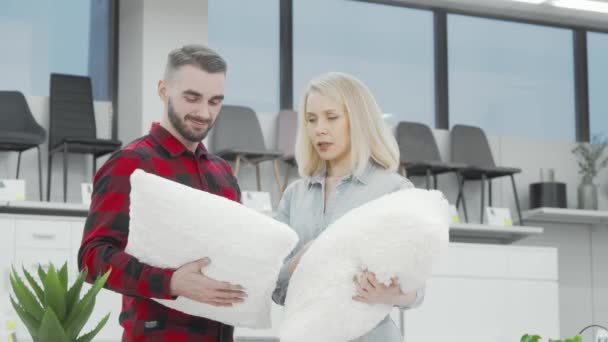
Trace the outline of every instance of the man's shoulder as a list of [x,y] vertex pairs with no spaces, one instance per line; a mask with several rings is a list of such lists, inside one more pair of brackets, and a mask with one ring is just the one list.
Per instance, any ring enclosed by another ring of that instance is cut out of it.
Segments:
[[134,140],[127,144],[119,150],[115,152],[115,157],[121,157],[138,158],[142,160],[146,160],[159,152],[156,146],[149,135],[145,135]]

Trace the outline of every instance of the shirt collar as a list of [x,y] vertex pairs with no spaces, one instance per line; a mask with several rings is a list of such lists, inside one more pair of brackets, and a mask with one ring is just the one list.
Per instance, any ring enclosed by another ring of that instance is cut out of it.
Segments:
[[[375,162],[370,160],[361,174],[352,174],[345,176],[344,181],[347,182],[357,181],[363,185],[367,185],[371,174],[376,167],[377,167]],[[309,186],[316,184],[323,184],[326,176],[326,164],[322,167],[311,176],[308,178]]]
[[[171,157],[176,157],[180,156],[185,153],[193,154],[192,152],[185,147],[179,140],[157,122],[152,123],[149,134],[162,148],[168,152]],[[208,152],[204,145],[200,141],[196,149],[194,154],[198,158],[207,157]]]

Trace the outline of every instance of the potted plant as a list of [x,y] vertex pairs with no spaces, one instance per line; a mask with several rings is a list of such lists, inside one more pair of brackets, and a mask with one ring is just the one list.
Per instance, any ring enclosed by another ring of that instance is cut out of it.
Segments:
[[[520,342],[539,342],[541,341],[541,337],[537,335],[529,335],[527,334],[523,336],[522,337]],[[582,342],[582,338],[581,335],[577,335],[577,336],[563,340],[554,340],[550,339],[549,342]]]
[[57,271],[52,263],[46,272],[39,266],[38,275],[40,283],[35,280],[29,272],[22,269],[29,288],[13,268],[10,280],[15,299],[11,295],[10,300],[14,309],[28,330],[34,342],[87,342],[92,340],[108,321],[109,314],[104,317],[92,331],[80,336],[80,332],[90,317],[95,304],[95,298],[109,277],[110,271],[97,278],[93,285],[81,299],[80,294],[83,283],[87,275],[87,270],[82,270],[74,283],[68,289],[68,277],[67,264]]
[[598,135],[594,135],[589,143],[585,142],[577,143],[576,147],[571,152],[576,156],[579,167],[579,173],[582,177],[581,182],[578,188],[578,209],[587,209],[598,210],[598,187],[594,182],[595,178],[602,169],[608,165],[608,157],[602,158],[603,153],[608,145],[608,141],[602,136]]

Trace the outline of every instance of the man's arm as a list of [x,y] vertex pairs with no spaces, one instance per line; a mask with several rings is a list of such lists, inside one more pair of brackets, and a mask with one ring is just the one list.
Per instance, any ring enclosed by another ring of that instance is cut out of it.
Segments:
[[85,224],[82,242],[78,255],[79,268],[88,268],[87,282],[92,282],[111,267],[112,271],[105,287],[125,295],[150,298],[172,299],[170,283],[174,270],[154,267],[140,262],[133,256],[124,252],[128,239],[129,230],[130,176],[135,169],[141,168],[148,172],[154,172],[150,167],[146,167],[146,161],[135,152],[122,150],[113,155],[96,174],[89,213]]

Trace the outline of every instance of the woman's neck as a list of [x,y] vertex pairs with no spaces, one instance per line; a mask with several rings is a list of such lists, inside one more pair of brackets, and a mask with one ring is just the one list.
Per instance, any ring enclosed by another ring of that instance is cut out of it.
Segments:
[[349,158],[342,158],[344,159],[333,161],[328,161],[327,164],[326,177],[335,178],[343,177],[351,173],[352,173],[351,164]]

